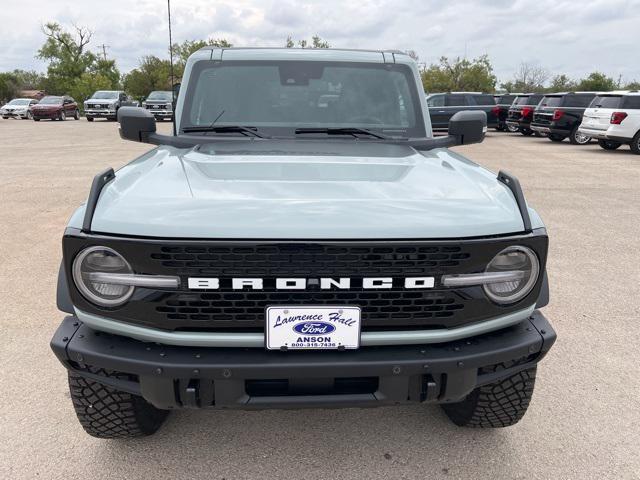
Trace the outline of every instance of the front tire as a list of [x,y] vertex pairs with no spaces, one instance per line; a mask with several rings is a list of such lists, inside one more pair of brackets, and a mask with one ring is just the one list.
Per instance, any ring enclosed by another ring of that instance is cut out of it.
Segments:
[[608,140],[599,139],[598,141],[598,145],[602,148],[606,150],[614,150],[618,149],[621,145],[621,143]]
[[561,142],[563,141],[565,137],[560,135],[554,134],[549,134],[548,136],[549,140],[553,141],[554,142]]
[[631,151],[635,154],[640,155],[640,130],[633,138],[631,143],[630,146]]
[[87,118],[86,116],[87,121],[92,122],[94,121],[94,118],[92,117],[87,116]]
[[[461,402],[450,404],[443,404],[442,408],[451,421],[458,426],[478,428],[498,428],[510,426],[519,422],[526,412],[531,400],[534,388],[536,373],[536,366],[519,372],[497,382],[479,387],[474,390]],[[485,370],[485,373],[493,372],[508,368],[508,365],[501,364]]]
[[79,120],[80,118],[80,114],[79,110],[75,110],[73,117],[74,120]]
[[524,128],[525,129],[520,129],[520,133],[525,136],[531,136],[534,132],[532,130]]
[[583,134],[578,131],[578,127],[575,127],[569,136],[570,143],[574,145],[584,145],[588,144],[591,140],[591,137],[588,136]]
[[[147,436],[156,432],[163,423],[169,412],[155,408],[141,397],[106,386],[73,373],[69,372],[68,376],[71,397],[76,414],[83,428],[89,435],[99,438],[127,438]],[[114,378],[122,377],[122,375],[100,369],[91,369],[92,373],[99,374]]]
[[63,121],[67,120],[66,119],[66,114],[63,109],[62,111],[60,111],[58,118],[58,120]]

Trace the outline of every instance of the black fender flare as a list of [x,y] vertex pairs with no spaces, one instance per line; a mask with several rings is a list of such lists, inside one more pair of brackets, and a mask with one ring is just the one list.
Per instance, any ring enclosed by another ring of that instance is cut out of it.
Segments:
[[61,262],[58,273],[57,288],[56,299],[57,307],[60,311],[71,314],[75,314],[69,291],[69,288],[67,280],[66,273],[63,263]]

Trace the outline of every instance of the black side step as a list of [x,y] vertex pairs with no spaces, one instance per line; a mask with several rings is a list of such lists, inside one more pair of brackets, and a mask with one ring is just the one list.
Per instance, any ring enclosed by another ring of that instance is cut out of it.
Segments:
[[110,181],[116,177],[113,168],[108,168],[94,177],[86,205],[85,213],[83,223],[82,230],[87,233],[91,231],[91,224],[100,194],[104,186]]
[[526,202],[519,180],[514,176],[505,171],[500,170],[496,179],[504,184],[510,189],[514,196],[522,218],[524,226],[524,230],[528,232],[532,231],[532,226]]

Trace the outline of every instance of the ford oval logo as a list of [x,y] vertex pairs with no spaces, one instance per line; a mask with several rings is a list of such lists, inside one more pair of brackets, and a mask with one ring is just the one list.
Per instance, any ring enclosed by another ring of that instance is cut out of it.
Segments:
[[296,324],[293,328],[294,331],[300,334],[327,334],[332,332],[336,329],[334,325],[324,322],[304,322]]

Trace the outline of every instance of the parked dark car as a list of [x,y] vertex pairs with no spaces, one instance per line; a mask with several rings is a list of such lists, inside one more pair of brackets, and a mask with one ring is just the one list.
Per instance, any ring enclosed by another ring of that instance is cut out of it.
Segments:
[[61,120],[66,120],[69,116],[77,121],[80,117],[78,106],[75,100],[69,96],[45,96],[38,103],[31,108],[33,120],[38,121],[42,119]]
[[427,95],[427,102],[433,130],[447,131],[448,127],[449,121],[454,114],[460,111],[473,110],[481,110],[487,112],[487,128],[495,128],[497,125],[497,108],[495,100],[492,94],[477,92],[449,92],[445,93],[436,93]]
[[546,95],[535,110],[531,129],[535,132],[546,134],[551,141],[560,142],[567,138],[573,144],[581,145],[589,143],[592,138],[578,131],[584,112],[596,95],[596,92],[571,92]]
[[518,131],[522,134],[527,136],[535,133],[530,128],[535,108],[540,102],[544,95],[536,93],[519,94],[509,109],[506,124],[513,131]]
[[518,94],[514,93],[506,93],[508,94],[498,95],[494,96],[497,106],[496,113],[497,111],[497,123],[496,130],[501,131],[506,131],[515,132],[519,130],[515,127],[509,127],[506,122],[507,120],[509,110],[514,101]]

